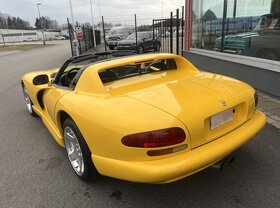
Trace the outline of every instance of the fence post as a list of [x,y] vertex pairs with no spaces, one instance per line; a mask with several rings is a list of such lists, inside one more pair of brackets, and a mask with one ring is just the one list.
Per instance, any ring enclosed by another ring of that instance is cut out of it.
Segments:
[[155,39],[155,31],[154,33],[155,28],[154,24],[155,20],[153,20],[152,28],[153,30],[153,39]]
[[136,14],[134,15],[135,19],[135,31],[136,45],[136,49],[135,47],[136,51],[138,51],[138,41],[137,32],[138,34],[137,27],[137,21]]
[[73,51],[72,38],[72,33],[69,21],[69,18],[67,18],[68,30],[70,43],[71,49],[71,53],[73,57],[74,55]]
[[176,12],[176,32],[177,30],[176,35],[176,54],[179,55],[179,9],[177,9]]
[[79,48],[79,55],[83,54],[82,53],[81,44],[80,38],[78,41],[79,45],[78,50]]
[[170,53],[173,53],[173,14],[171,11],[170,16]]
[[102,15],[102,25],[103,33],[104,43],[105,51],[107,52],[106,40],[105,36],[105,32],[104,19]]
[[227,13],[227,0],[224,0],[223,14],[222,27],[222,32],[221,36],[222,34],[221,41],[221,49],[220,49],[222,53],[224,50],[224,45],[225,29],[225,24]]
[[83,34],[85,47],[85,51],[87,51],[87,40],[85,39],[87,39],[85,31],[85,27],[83,23],[82,31],[83,29]]
[[182,32],[181,41],[181,56],[183,56],[183,48],[184,40],[183,42],[184,34],[184,6],[182,6],[182,12],[181,27]]
[[92,30],[91,26],[88,26],[87,34],[88,38],[88,39],[89,44],[88,42],[89,46],[90,49],[93,48],[92,43],[91,35],[90,30]]

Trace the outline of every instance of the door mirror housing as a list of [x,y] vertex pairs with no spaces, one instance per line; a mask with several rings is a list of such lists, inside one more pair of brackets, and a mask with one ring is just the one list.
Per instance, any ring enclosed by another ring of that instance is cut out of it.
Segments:
[[48,75],[44,74],[40,75],[37,75],[33,80],[33,84],[36,85],[42,85],[47,84],[49,83],[49,79]]

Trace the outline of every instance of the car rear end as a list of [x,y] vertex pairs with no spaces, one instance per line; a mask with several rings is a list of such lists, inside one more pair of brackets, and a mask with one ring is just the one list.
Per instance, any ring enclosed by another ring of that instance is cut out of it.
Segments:
[[[169,55],[161,56],[165,58],[170,59],[175,57],[177,68],[170,64],[174,68],[164,71],[157,71],[145,74],[139,74],[121,79],[101,79],[100,83],[106,95],[106,103],[98,100],[90,101],[83,99],[93,105],[90,109],[95,112],[88,117],[102,118],[102,123],[91,122],[83,131],[86,139],[95,133],[96,139],[87,141],[92,151],[92,159],[100,174],[131,181],[149,183],[165,183],[177,180],[199,171],[219,161],[234,151],[253,137],[265,125],[266,119],[264,114],[256,110],[257,96],[251,87],[241,82],[224,76],[207,73],[199,72],[188,62],[182,58]],[[146,60],[157,60],[157,55],[141,56]],[[136,58],[125,59],[130,67]],[[108,73],[114,68],[107,62],[103,65],[108,67]],[[115,61],[117,67],[121,65],[121,61]],[[142,65],[141,60],[134,62],[138,65]],[[91,77],[100,78],[98,73]],[[76,90],[82,90],[78,85]],[[84,73],[91,73],[87,69]],[[99,70],[96,64],[94,69]],[[94,130],[97,125],[98,132]]]

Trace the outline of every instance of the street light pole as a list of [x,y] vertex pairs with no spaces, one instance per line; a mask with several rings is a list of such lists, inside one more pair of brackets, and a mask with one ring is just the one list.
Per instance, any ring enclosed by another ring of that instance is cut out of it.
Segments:
[[42,32],[43,38],[43,44],[45,47],[45,41],[44,28],[42,27],[42,23],[41,18],[39,6],[41,5],[41,3],[37,3],[38,12],[39,16],[39,20]]
[[[73,17],[73,15],[72,2],[73,1],[69,0],[70,8],[71,15],[72,25],[73,31],[75,27],[74,15]],[[76,34],[74,34],[74,42],[73,40],[76,50],[76,56],[80,55],[79,54],[78,42],[76,36]],[[70,30],[69,33],[70,35]]]

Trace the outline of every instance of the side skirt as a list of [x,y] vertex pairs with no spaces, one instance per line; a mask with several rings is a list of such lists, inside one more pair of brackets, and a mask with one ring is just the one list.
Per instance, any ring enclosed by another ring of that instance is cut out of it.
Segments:
[[49,117],[40,110],[39,109],[37,106],[33,105],[33,109],[36,113],[38,115],[42,118],[42,120],[45,125],[56,141],[61,147],[65,148],[64,143],[63,136],[61,134],[57,129]]

